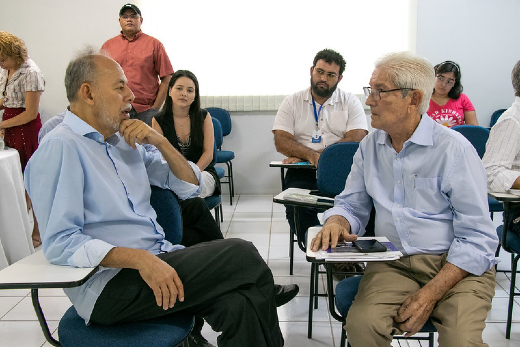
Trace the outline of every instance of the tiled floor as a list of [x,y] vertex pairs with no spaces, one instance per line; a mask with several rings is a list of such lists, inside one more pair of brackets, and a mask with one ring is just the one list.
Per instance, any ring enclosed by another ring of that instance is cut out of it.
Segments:
[[[234,204],[230,207],[228,197],[223,197],[224,219],[222,230],[226,237],[240,237],[253,242],[272,270],[276,282],[281,284],[296,283],[300,286],[300,293],[293,301],[278,309],[280,324],[285,340],[285,347],[322,346],[339,346],[341,327],[328,313],[325,298],[320,298],[319,307],[314,313],[313,340],[307,339],[307,311],[309,291],[309,278],[310,266],[305,259],[302,251],[296,250],[294,276],[289,276],[288,237],[289,230],[285,217],[283,206],[272,203],[272,196],[247,196],[235,196]],[[35,316],[27,290],[13,291],[4,289],[0,294],[0,347],[21,347],[51,346],[46,343]],[[487,325],[484,331],[484,339],[491,347],[520,346],[520,299],[515,305],[511,340],[505,340],[505,325],[509,287],[509,278],[501,272],[497,276],[496,296],[493,300],[493,309],[488,313]],[[70,306],[70,302],[61,290],[41,290],[41,303],[51,329],[55,331],[60,318],[66,309]],[[203,335],[216,345],[216,334],[206,324],[203,330]],[[502,262],[498,268],[505,269],[509,267],[509,254],[501,252]],[[401,342],[401,346],[420,346],[416,341]],[[500,216],[495,216],[495,220],[501,220]],[[395,341],[394,346],[400,345]],[[320,285],[324,285],[323,278]]]

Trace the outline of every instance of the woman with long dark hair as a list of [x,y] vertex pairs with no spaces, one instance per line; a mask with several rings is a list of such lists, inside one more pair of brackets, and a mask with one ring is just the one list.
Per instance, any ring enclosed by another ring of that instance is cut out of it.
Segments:
[[220,182],[213,164],[214,137],[213,126],[210,114],[205,110],[200,108],[200,99],[199,86],[196,76],[188,70],[179,70],[173,74],[169,84],[165,103],[160,112],[152,121],[152,127],[167,138],[173,146],[181,152],[185,158],[197,164],[202,172],[203,178],[202,190],[200,197],[205,197],[220,193]]
[[451,128],[456,125],[478,125],[475,109],[467,96],[462,93],[463,89],[461,82],[461,75],[460,66],[456,63],[452,61],[446,61],[434,66],[436,79],[434,91],[432,95],[427,113],[431,118],[441,124]]

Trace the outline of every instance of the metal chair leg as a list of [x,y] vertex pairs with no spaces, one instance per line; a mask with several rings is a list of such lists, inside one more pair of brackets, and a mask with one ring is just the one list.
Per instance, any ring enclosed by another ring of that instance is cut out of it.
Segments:
[[40,325],[43,333],[47,341],[52,345],[57,347],[61,347],[61,343],[53,338],[48,327],[47,323],[39,302],[38,295],[38,290],[39,289],[35,288],[31,290],[31,295],[32,303]]
[[520,258],[520,254],[518,254],[514,259],[512,263],[511,281],[509,297],[508,314],[506,326],[506,339],[510,339],[512,319],[512,314],[514,302],[516,283],[516,278],[518,262]]

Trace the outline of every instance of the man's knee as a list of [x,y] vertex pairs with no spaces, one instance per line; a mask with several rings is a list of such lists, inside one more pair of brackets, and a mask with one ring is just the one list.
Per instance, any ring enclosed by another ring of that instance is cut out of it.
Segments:
[[377,309],[378,305],[372,305],[368,306],[364,305],[357,305],[353,304],[350,309],[347,316],[345,327],[349,341],[352,341],[352,346],[362,346],[362,341],[371,341],[375,337],[379,338],[383,337],[389,341],[391,340],[394,330],[391,323],[392,318],[384,315],[381,311]]

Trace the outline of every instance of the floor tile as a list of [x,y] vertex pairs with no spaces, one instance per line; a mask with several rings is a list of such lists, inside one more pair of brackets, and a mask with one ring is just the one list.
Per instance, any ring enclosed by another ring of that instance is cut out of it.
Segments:
[[272,207],[273,203],[272,199],[272,195],[247,195],[245,196],[241,196],[239,202],[236,207],[235,212],[272,212]]
[[[1,347],[34,347],[43,345],[45,341],[45,338],[37,321],[0,321],[0,325]],[[58,324],[58,321],[49,321],[48,324],[51,331],[55,330]]]

